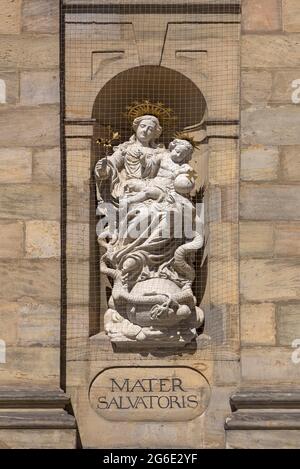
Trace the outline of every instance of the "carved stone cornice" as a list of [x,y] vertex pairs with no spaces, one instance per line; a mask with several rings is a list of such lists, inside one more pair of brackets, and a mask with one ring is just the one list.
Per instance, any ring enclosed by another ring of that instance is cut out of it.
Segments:
[[42,387],[14,388],[7,386],[1,386],[0,393],[0,429],[76,429],[76,425],[75,418],[69,412],[67,408],[70,404],[70,398],[60,389],[54,389]]
[[275,388],[258,390],[252,389],[239,391],[231,397],[230,402],[232,410],[232,414],[225,419],[225,430],[300,430],[300,392],[296,389],[276,389]]

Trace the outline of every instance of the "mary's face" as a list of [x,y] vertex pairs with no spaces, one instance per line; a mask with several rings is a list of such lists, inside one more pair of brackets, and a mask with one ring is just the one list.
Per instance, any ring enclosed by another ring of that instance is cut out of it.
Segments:
[[155,134],[156,126],[154,122],[152,120],[148,119],[143,119],[138,126],[136,133],[136,136],[139,141],[145,144],[147,144],[152,140],[155,138]]

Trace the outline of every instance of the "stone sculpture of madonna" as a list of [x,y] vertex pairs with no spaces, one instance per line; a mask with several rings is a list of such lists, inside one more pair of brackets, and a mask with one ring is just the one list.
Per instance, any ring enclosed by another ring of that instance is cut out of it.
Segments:
[[104,319],[105,331],[117,348],[129,350],[137,346],[147,349],[169,348],[183,346],[195,338],[197,334],[196,329],[202,325],[204,318],[203,312],[197,305],[192,289],[192,284],[195,278],[194,258],[196,253],[203,245],[203,228],[195,208],[190,199],[190,194],[195,185],[192,168],[189,164],[194,148],[187,139],[174,139],[167,149],[158,143],[162,130],[159,120],[153,115],[147,114],[135,118],[132,125],[134,133],[130,139],[116,147],[111,155],[98,161],[95,168],[98,199],[98,214],[102,216],[97,227],[98,243],[106,249],[100,260],[100,271],[109,277],[113,288]]

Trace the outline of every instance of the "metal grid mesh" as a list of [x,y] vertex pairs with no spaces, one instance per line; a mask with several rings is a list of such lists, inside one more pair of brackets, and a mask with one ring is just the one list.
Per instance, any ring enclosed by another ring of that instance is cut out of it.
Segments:
[[[197,260],[197,273],[193,288],[198,300],[206,314],[205,326],[199,337],[198,346],[204,358],[217,354],[220,359],[230,358],[235,350],[238,339],[237,307],[238,303],[237,265],[239,80],[239,52],[240,6],[238,1],[195,1],[167,2],[162,5],[157,0],[151,3],[121,0],[108,3],[95,0],[77,2],[66,0],[62,6],[62,72],[64,91],[62,104],[64,117],[63,208],[62,241],[65,253],[63,260],[63,334],[67,349],[67,360],[107,358],[118,361],[106,341],[100,347],[89,338],[103,330],[103,315],[107,306],[109,282],[99,274],[99,248],[96,241],[96,192],[93,172],[96,161],[103,155],[103,150],[95,144],[97,138],[106,135],[108,125],[120,133],[123,141],[128,140],[132,132],[123,114],[127,107],[133,100],[146,98],[162,102],[173,109],[178,118],[174,126],[163,133],[161,141],[167,145],[175,131],[187,126],[196,126],[195,138],[199,129],[206,132],[206,137],[195,154],[191,164],[198,173],[196,201],[205,203],[206,250],[202,250]],[[207,259],[201,267],[203,256]]]

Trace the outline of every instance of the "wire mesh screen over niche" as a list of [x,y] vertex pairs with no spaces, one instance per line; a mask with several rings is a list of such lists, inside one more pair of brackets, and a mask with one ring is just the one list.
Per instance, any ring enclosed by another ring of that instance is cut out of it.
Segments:
[[[155,103],[172,114],[159,139],[160,146],[165,149],[180,131],[194,140],[195,147],[191,164],[196,184],[189,197],[198,208],[204,226],[205,244],[197,253],[194,259],[196,274],[192,287],[197,303],[205,313],[205,322],[197,331],[198,337],[184,351],[192,354],[196,348],[206,358],[230,359],[237,352],[238,336],[238,282],[237,261],[239,105],[239,62],[240,6],[239,1],[170,1],[162,3],[156,0],[150,3],[124,0],[101,1],[65,0],[61,8],[62,83],[64,90],[62,100],[64,154],[62,166],[63,176],[63,189],[62,240],[65,254],[63,258],[63,336],[68,360],[97,359],[108,353],[112,360],[118,360],[118,354],[113,354],[110,342],[103,341],[100,349],[93,337],[105,337],[103,319],[111,292],[112,284],[108,277],[100,273],[101,246],[97,243],[97,194],[94,171],[97,162],[108,157],[113,151],[113,146],[130,140],[133,132],[128,113],[133,103]],[[110,142],[112,134],[117,141]]]

